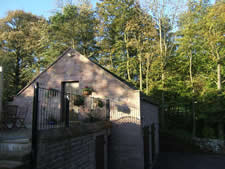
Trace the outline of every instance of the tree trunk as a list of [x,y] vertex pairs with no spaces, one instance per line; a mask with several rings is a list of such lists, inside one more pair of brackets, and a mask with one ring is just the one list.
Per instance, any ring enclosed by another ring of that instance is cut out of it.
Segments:
[[75,41],[76,40],[72,39],[72,48],[75,49]]
[[20,87],[20,60],[18,55],[16,58],[15,73],[14,81],[15,87],[15,92],[17,93],[19,91]]
[[110,66],[113,71],[113,64],[112,53],[110,49]]
[[[193,95],[192,97],[192,137],[195,137],[196,135],[196,122],[195,118],[196,114],[195,103],[194,97]],[[193,58],[192,52],[190,49],[189,56],[189,73],[190,81],[192,89],[192,93],[194,96],[194,91],[195,92],[194,90],[193,79],[192,64]]]
[[124,33],[124,39],[126,46],[126,52],[127,62],[126,63],[127,75],[129,82],[131,80],[130,73],[130,69],[129,66],[130,68],[129,64],[129,60],[130,56],[129,58],[129,52],[128,48],[127,41],[126,33]]
[[217,63],[217,89],[220,90],[221,90],[221,64],[219,63]]
[[190,80],[192,88],[192,91],[194,91],[193,86],[193,80],[192,67],[192,59],[193,59],[192,55],[192,51],[190,51],[189,62],[189,72]]
[[162,60],[163,54],[162,41],[162,29],[161,20],[159,20],[159,29],[160,43],[160,56]]
[[150,65],[150,59],[151,58],[147,57],[147,64],[146,77],[146,91],[148,95],[149,93],[149,71],[150,67],[149,69]]
[[140,87],[140,91],[144,90],[143,89],[143,85],[142,72],[142,59],[139,53],[139,77]]
[[165,129],[165,116],[164,107],[165,103],[164,88],[164,82],[165,78],[164,69],[164,61],[163,54],[162,39],[162,28],[161,19],[159,19],[159,29],[160,45],[160,50],[161,66],[161,71],[162,71],[161,75],[162,89],[161,102],[162,100],[161,104],[161,108],[162,106],[161,111],[161,125],[162,129]]

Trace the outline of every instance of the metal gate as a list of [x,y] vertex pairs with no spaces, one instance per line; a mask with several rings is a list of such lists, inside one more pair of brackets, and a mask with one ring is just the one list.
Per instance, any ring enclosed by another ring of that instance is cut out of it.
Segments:
[[144,168],[147,169],[148,169],[150,165],[150,161],[149,158],[150,160],[149,151],[149,127],[144,127],[143,130],[144,130],[143,132],[143,136],[144,140],[143,138],[144,142]]
[[101,136],[97,136],[96,139],[96,150],[95,148],[96,152],[95,150],[96,154],[96,169],[104,169],[104,164],[105,166],[104,159],[104,146],[105,142],[104,139],[104,135],[99,135]]
[[153,123],[151,126],[151,141],[152,155],[152,161],[154,161],[155,157],[155,127]]

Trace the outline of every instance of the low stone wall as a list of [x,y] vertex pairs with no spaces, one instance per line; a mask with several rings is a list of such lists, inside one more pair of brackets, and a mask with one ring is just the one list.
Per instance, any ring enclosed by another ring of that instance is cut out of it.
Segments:
[[[92,125],[92,133],[89,129],[89,134],[82,126],[75,128],[71,128],[53,129],[39,132],[38,137],[38,146],[37,165],[37,169],[96,169],[96,161],[95,152],[96,140],[96,136],[100,135],[104,135],[105,141],[105,150],[107,147],[108,142],[107,137],[109,129],[104,128],[96,130],[93,130],[94,126]],[[105,169],[107,168],[107,153],[105,153]],[[104,151],[107,152],[107,150]]]
[[199,138],[195,137],[194,139],[193,137],[193,141],[195,145],[199,146],[199,148],[205,151],[208,151],[218,153],[224,153],[225,155],[225,142],[224,140],[214,139]]

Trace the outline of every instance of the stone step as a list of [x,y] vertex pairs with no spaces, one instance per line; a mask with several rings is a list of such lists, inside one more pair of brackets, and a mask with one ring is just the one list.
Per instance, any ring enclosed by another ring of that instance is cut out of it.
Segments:
[[31,150],[31,144],[30,140],[26,138],[21,138],[23,139],[0,139],[0,152],[30,152]]
[[19,143],[23,144],[31,142],[30,141],[30,139],[28,138],[24,138],[20,137],[22,138],[0,138],[0,143]]
[[16,161],[4,160],[0,160],[0,169],[22,169],[24,165],[22,162]]
[[31,160],[31,153],[29,152],[0,152],[0,160],[3,160],[16,161],[26,162]]

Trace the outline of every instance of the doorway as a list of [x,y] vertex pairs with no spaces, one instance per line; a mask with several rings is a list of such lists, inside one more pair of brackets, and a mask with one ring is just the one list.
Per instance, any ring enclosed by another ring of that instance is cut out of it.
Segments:
[[72,121],[76,121],[78,118],[79,107],[75,106],[73,103],[73,99],[71,99],[75,96],[73,95],[79,94],[80,91],[79,86],[79,81],[64,81],[63,83],[62,81],[61,93],[62,93],[61,97],[62,113],[61,111],[64,121],[65,119],[65,115],[64,111],[65,101],[67,94],[69,97],[69,120]]

